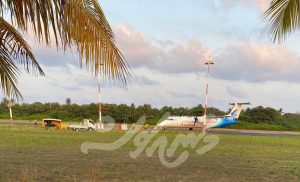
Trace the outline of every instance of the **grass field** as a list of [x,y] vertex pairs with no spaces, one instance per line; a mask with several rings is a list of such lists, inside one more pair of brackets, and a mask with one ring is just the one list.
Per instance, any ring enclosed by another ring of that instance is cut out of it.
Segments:
[[[189,148],[189,157],[187,161],[178,167],[174,168],[168,168],[161,164],[156,150],[152,157],[148,157],[144,151],[137,159],[133,159],[129,156],[129,152],[135,150],[135,146],[132,140],[119,149],[112,151],[104,151],[96,150],[90,151],[88,155],[83,154],[80,149],[82,142],[113,142],[122,136],[125,132],[115,131],[111,131],[106,133],[82,131],[80,132],[51,130],[47,131],[40,128],[36,128],[27,126],[16,126],[13,128],[0,124],[0,181],[97,181],[101,180],[108,181],[203,181],[300,181],[300,138],[276,137],[243,136],[231,135],[218,135],[219,139],[219,144],[205,155],[198,155],[194,149]],[[179,133],[177,132],[161,132],[155,137],[167,136],[171,142]],[[181,147],[177,152],[179,156],[185,149]]]

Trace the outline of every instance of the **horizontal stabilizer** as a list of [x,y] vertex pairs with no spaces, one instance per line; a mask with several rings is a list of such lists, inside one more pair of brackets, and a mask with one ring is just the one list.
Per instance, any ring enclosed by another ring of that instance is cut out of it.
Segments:
[[245,103],[229,103],[229,105],[236,105],[234,104],[243,105],[251,105],[251,103],[249,102]]

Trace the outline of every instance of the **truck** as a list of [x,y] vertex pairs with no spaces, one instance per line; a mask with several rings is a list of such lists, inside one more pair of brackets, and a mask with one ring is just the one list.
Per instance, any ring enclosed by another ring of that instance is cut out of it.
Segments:
[[83,123],[79,124],[73,124],[68,126],[68,128],[75,131],[84,130],[94,130],[96,129],[96,125],[94,121],[90,119],[84,119]]
[[[67,129],[67,125],[62,123],[63,122],[59,119],[43,119],[42,122],[42,127],[47,129],[47,130],[51,128],[54,128],[62,130],[63,129]],[[36,124],[36,121],[35,122]]]

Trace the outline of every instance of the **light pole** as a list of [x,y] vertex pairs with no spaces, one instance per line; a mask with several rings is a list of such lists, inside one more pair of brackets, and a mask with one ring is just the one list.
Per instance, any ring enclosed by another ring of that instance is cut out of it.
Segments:
[[99,129],[102,129],[103,128],[102,121],[102,112],[101,97],[101,91],[100,93],[101,89],[100,91],[101,85],[101,81],[100,83],[101,79],[101,66],[104,64],[100,63],[98,67],[98,102],[99,118]]
[[10,116],[10,124],[12,128],[14,124],[13,123],[12,107],[13,105],[13,99],[8,99],[7,102],[7,107],[9,108]]
[[208,99],[208,84],[210,73],[210,65],[212,65],[215,63],[213,62],[212,62],[210,57],[209,55],[209,59],[206,63],[205,61],[205,65],[207,65],[207,80],[205,94],[205,102],[204,117],[204,125],[203,129],[205,130],[206,127],[207,115]]

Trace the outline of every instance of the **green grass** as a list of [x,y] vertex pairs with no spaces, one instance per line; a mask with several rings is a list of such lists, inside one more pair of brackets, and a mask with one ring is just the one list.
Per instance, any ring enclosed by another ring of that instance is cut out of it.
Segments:
[[252,123],[240,121],[238,123],[227,128],[237,129],[241,129],[258,130],[262,130],[279,131],[285,131],[289,130],[289,129],[281,125],[272,124],[264,123],[254,124],[256,123]]
[[238,121],[238,123],[234,125],[228,127],[226,128],[237,129],[241,129],[258,130],[262,130],[279,131],[300,131],[300,126],[298,120],[296,123],[295,121],[291,122],[281,122],[273,124],[267,123],[258,123],[258,124],[247,122],[242,121]]
[[[80,149],[81,142],[101,142],[106,143],[113,142],[123,135],[125,132],[115,131],[111,131],[106,133],[82,131],[80,132],[51,130],[47,131],[39,128],[24,126],[16,126],[13,128],[0,124],[0,181],[97,181],[102,180],[109,181],[113,180],[118,181],[138,181],[142,180],[153,181],[159,181],[163,180],[168,181],[300,181],[300,137],[295,137],[291,138],[287,137],[237,136],[235,135],[218,135],[220,142],[216,147],[204,155],[201,156],[196,153],[194,149],[188,148],[189,154],[188,160],[180,166],[175,168],[167,168],[161,164],[156,151],[152,157],[148,157],[144,151],[137,159],[133,159],[129,156],[129,152],[135,150],[136,148],[132,140],[121,148],[113,151],[102,151],[96,150],[90,151],[88,155],[83,154]],[[178,132],[160,132],[155,138],[166,136],[171,143],[179,133]],[[177,152],[178,155],[187,149],[180,147]],[[188,134],[188,132],[180,132],[184,134]],[[204,145],[203,141],[199,146]]]

